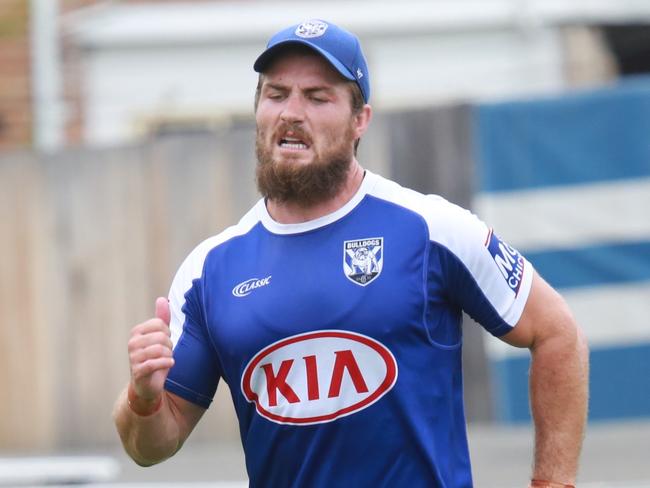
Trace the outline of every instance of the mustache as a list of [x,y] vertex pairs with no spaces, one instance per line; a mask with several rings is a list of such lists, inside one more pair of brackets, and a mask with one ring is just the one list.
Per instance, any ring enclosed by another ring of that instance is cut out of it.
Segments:
[[305,142],[311,142],[311,138],[309,133],[303,128],[301,124],[297,123],[289,122],[282,122],[276,129],[273,134],[275,139],[281,139],[286,133],[291,132],[293,137],[301,140]]

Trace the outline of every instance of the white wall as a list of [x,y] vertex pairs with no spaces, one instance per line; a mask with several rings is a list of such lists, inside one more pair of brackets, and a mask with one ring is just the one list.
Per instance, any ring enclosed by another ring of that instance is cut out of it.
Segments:
[[162,116],[187,118],[192,117],[218,118],[226,113],[241,113],[252,112],[256,75],[251,68],[251,61],[258,51],[254,46],[183,46],[100,50],[87,53],[85,61],[84,94],[85,119],[84,134],[86,142],[98,144],[114,144],[140,136],[146,129],[146,124]]
[[462,100],[488,99],[560,90],[564,85],[562,71],[562,52],[557,33],[549,29],[528,37],[513,29],[502,28],[488,30],[433,33],[397,38],[380,38],[371,40],[368,44],[375,103],[379,108],[395,108]]
[[[304,19],[318,17],[330,20],[350,29],[360,37],[369,64],[372,91],[371,102],[377,110],[464,101],[483,100],[553,92],[564,88],[563,53],[557,26],[568,17],[579,23],[580,11],[574,6],[565,13],[561,3],[513,0],[402,1],[394,2],[361,0],[356,2],[262,2],[132,5],[107,4],[66,18],[66,28],[82,51],[84,122],[84,141],[93,144],[117,144],[139,137],[151,121],[162,118],[221,120],[231,114],[251,114],[256,77],[251,64],[275,31]],[[599,15],[613,15],[607,3],[591,2],[600,5]]]

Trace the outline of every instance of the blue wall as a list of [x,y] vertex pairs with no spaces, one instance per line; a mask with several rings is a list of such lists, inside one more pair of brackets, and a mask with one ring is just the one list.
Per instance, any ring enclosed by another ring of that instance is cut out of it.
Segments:
[[[516,205],[516,196],[549,191],[549,198],[554,198],[557,189],[584,189],[597,183],[606,189],[608,183],[626,184],[650,183],[650,78],[640,77],[606,88],[540,100],[520,101],[479,106],[476,111],[475,140],[481,198],[496,201],[505,195],[515,195],[512,205]],[[579,290],[582,296],[615,287],[647,287],[650,282],[650,235],[644,229],[650,228],[650,190],[645,217],[636,223],[641,231],[569,246],[560,243],[546,248],[520,249],[547,280],[562,293],[569,296]],[[617,323],[582,323],[588,338],[591,330],[610,328],[611,339],[599,340],[591,349],[591,382],[590,419],[618,419],[650,416],[650,317],[624,329],[634,331],[634,335],[616,334]],[[508,354],[490,356],[497,417],[506,422],[529,421],[528,386],[529,358]],[[585,225],[603,225],[599,235],[606,235],[608,221],[630,218],[614,209],[600,219],[585,219]],[[630,308],[620,310],[620,321],[627,321]],[[574,219],[566,222],[567,235],[573,232]],[[589,212],[590,208],[568,208],[567,212]],[[531,216],[544,224],[544,214]],[[636,304],[646,308],[650,300],[649,293],[646,302]],[[517,234],[515,222],[509,232]],[[509,238],[498,229],[494,229],[503,237]],[[630,222],[629,229],[635,229],[635,223]]]

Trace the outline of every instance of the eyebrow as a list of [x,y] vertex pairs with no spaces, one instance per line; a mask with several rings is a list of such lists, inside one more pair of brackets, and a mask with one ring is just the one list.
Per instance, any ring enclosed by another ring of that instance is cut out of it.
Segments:
[[[306,93],[323,92],[330,93],[334,92],[334,87],[327,85],[315,85],[317,86],[308,87],[301,90]],[[283,84],[270,82],[266,82],[262,87],[280,91],[288,91],[289,87]]]

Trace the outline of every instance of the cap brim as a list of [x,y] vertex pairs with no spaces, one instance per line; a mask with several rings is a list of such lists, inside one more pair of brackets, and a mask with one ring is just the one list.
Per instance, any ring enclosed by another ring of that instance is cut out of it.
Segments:
[[345,78],[351,81],[356,81],[355,76],[341,63],[332,55],[315,45],[306,40],[291,39],[282,41],[265,50],[256,60],[253,66],[255,71],[260,73],[264,72],[277,53],[281,48],[291,44],[297,44],[307,46],[322,56]]

